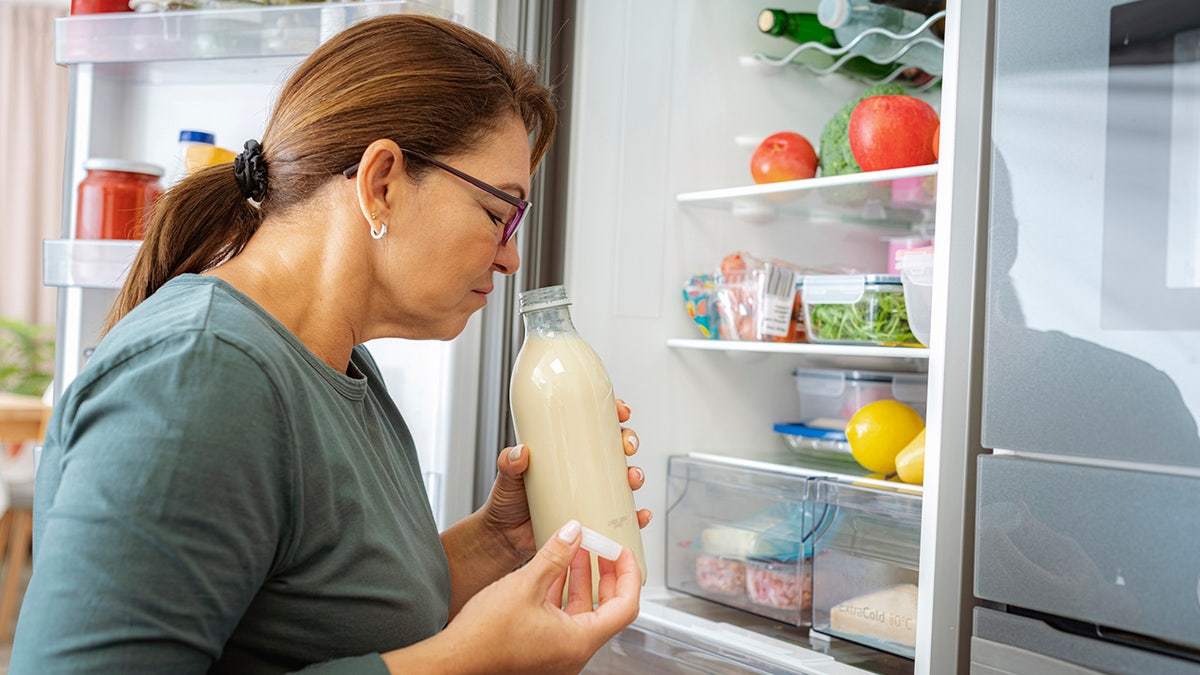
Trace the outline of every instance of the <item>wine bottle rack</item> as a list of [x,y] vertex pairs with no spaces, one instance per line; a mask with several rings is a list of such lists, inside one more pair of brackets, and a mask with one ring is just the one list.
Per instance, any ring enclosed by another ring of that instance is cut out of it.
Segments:
[[[894,63],[902,60],[905,54],[919,44],[933,44],[939,51],[944,50],[944,43],[936,38],[921,34],[933,24],[945,18],[946,12],[943,10],[932,15],[910,32],[897,33],[881,27],[868,28],[846,45],[834,48],[815,42],[800,43],[787,54],[781,57],[774,57],[761,53],[742,58],[746,66],[761,66],[775,68],[799,66],[817,75],[839,74],[861,80],[870,84],[881,84],[898,80],[906,69],[897,68],[884,78],[870,79],[847,72],[843,67],[851,59],[861,57],[880,64]],[[896,48],[883,55],[856,54],[851,51],[861,41],[872,35],[882,35],[890,40]],[[942,80],[941,75],[931,75],[930,79],[912,87],[918,91],[924,91],[937,85]],[[828,65],[816,64],[804,59],[811,59],[813,51],[824,55],[819,61],[828,61]]]

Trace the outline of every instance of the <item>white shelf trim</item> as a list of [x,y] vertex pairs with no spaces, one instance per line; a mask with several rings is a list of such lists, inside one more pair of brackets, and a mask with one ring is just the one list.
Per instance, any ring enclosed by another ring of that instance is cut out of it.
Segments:
[[892,347],[861,345],[849,345],[739,341],[704,339],[672,338],[667,340],[668,348],[732,352],[755,352],[778,353],[828,357],[918,359],[929,359],[929,352],[928,348],[907,347]]
[[936,175],[938,171],[938,165],[927,165],[922,166],[806,179],[681,193],[677,195],[677,201],[683,204],[789,193],[810,191],[892,181],[909,178],[915,178]]

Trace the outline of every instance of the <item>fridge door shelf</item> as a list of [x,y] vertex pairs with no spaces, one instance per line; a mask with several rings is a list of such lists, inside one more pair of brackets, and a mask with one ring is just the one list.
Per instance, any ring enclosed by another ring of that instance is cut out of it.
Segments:
[[729,210],[735,217],[748,222],[763,223],[772,222],[782,216],[798,216],[907,232],[933,223],[936,198],[937,165],[922,166],[698,191],[677,194],[676,200],[682,205]]
[[[762,53],[741,57],[741,64],[748,68],[778,69],[793,66],[798,66],[818,76],[839,74],[873,84],[881,84],[897,80],[904,69],[898,68],[886,77],[875,79],[860,77],[842,70],[844,63],[857,56],[862,56],[876,63],[885,64],[903,60],[903,56],[919,44],[931,44],[939,50],[944,50],[944,43],[934,37],[920,35],[937,22],[945,19],[946,11],[942,10],[930,16],[918,27],[907,33],[897,33],[881,27],[870,28],[846,45],[831,47],[815,42],[807,42],[796,45],[789,53],[781,57],[773,57]],[[886,37],[893,50],[884,56],[851,54],[852,49],[865,38],[876,35]],[[940,75],[934,75],[929,79],[912,88],[916,91],[924,91],[935,87],[942,79]]]
[[439,5],[415,0],[369,0],[350,3],[313,3],[228,9],[182,10],[155,12],[123,12],[78,15],[57,19],[55,23],[55,61],[61,65],[92,63],[139,63],[240,58],[256,58],[306,55],[338,30],[361,19],[382,14],[422,12],[450,16]]
[[770,354],[783,354],[803,357],[807,363],[838,368],[923,372],[927,370],[930,354],[928,348],[908,347],[890,347],[863,345],[763,342],[708,339],[671,338],[666,341],[670,349],[724,352],[731,358],[750,358],[755,355]]
[[111,289],[120,289],[142,242],[138,240],[107,240],[62,239],[43,241],[43,282],[45,286]]

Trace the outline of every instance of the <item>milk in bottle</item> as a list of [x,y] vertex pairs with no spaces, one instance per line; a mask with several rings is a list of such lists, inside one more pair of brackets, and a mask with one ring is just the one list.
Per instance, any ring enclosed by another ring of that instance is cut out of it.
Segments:
[[[510,387],[510,403],[518,441],[526,445],[530,458],[524,481],[536,543],[540,547],[571,518],[634,551],[644,581],[647,575],[633,495],[627,479],[627,466],[612,384],[598,354],[578,334],[571,321],[568,298],[563,286],[552,286],[520,293],[520,304],[526,335],[517,357]],[[595,589],[595,557],[593,553],[593,593]]]

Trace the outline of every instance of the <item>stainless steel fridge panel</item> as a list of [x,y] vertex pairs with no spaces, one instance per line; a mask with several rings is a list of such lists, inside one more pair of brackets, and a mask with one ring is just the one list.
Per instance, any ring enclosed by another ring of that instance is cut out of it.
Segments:
[[[993,141],[982,433],[983,446],[1147,464],[1200,467],[1200,441],[1195,420],[1200,407],[1200,283],[1197,270],[1200,200],[1200,7],[1187,0],[1143,0],[1136,2],[998,0],[992,123]],[[1146,56],[1166,48],[1168,56]]]
[[1200,478],[1108,469],[1006,456],[987,456],[979,458],[975,578],[975,595],[980,598],[1157,639],[1200,651],[1200,518]]
[[972,642],[972,675],[989,675],[1037,673],[1041,675],[1077,675],[1098,672],[1122,675],[1195,675],[1200,672],[1200,664],[1136,649],[1111,644],[1059,631],[1038,620],[977,607],[974,611],[974,638]]

